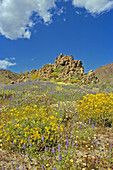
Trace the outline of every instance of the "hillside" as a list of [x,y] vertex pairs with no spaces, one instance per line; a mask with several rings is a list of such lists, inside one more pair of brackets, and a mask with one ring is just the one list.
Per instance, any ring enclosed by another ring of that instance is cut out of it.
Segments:
[[19,74],[11,72],[10,70],[6,70],[0,69],[0,84],[8,84],[12,82],[12,81],[16,81],[18,78],[18,76]]
[[102,83],[109,81],[113,81],[113,63],[111,63],[104,66],[101,66],[99,67],[94,71],[97,77],[99,78],[100,82],[104,82]]

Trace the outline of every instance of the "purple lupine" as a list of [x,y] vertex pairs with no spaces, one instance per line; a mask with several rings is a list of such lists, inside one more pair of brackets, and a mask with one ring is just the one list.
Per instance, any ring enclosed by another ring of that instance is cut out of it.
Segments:
[[112,151],[112,143],[111,141],[110,147],[110,151]]
[[89,125],[91,121],[91,118],[89,118]]
[[68,139],[66,139],[66,145],[68,149],[69,144]]
[[23,145],[23,148],[25,148],[25,142]]
[[30,140],[31,136],[30,134],[28,140]]
[[73,133],[73,130],[71,130],[71,137]]
[[59,162],[62,160],[62,156],[63,155],[59,154]]
[[47,146],[45,149],[46,153],[48,149],[48,148]]
[[42,140],[44,143],[44,136],[42,136]]
[[83,129],[82,125],[80,124],[81,129]]
[[54,154],[55,152],[55,150],[53,146],[52,151]]
[[19,170],[19,165],[17,165],[17,170]]
[[56,170],[56,166],[55,168],[52,169],[55,170]]
[[13,147],[15,143],[13,140]]
[[95,126],[93,123],[93,131]]
[[59,144],[58,149],[60,153],[60,151],[61,148]]
[[24,170],[24,167],[21,169]]
[[27,154],[27,157],[29,157],[29,154]]
[[42,169],[45,170],[44,165],[42,165]]
[[109,156],[107,156],[108,160],[107,158],[107,162],[109,162]]
[[32,143],[30,143],[30,148],[32,145]]
[[95,141],[95,144],[97,144],[97,141]]

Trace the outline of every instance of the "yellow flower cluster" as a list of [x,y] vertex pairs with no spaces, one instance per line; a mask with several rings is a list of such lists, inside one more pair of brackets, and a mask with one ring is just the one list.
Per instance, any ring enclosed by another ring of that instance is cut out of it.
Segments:
[[[61,132],[63,131],[63,126],[61,123],[62,119],[60,117],[59,113],[56,113],[51,106],[49,106],[45,108],[38,108],[37,105],[33,105],[35,106],[28,106],[21,108],[17,108],[9,110],[9,112],[1,114],[0,117],[0,138],[4,141],[11,149],[13,145],[12,144],[14,140],[16,147],[18,148],[22,148],[23,144],[26,144],[27,147],[30,143],[40,146],[39,144],[42,143],[42,135],[44,138],[44,142],[50,143],[48,142],[52,141],[55,142],[58,138],[59,137],[58,126],[58,124]],[[29,137],[30,135],[30,139]]]
[[87,119],[92,118],[90,119],[96,122],[105,121],[107,119],[111,121],[113,120],[113,93],[100,93],[98,94],[87,94],[87,96],[83,96],[83,99],[79,101],[79,104],[77,106],[78,112],[81,118],[85,120],[89,120]]

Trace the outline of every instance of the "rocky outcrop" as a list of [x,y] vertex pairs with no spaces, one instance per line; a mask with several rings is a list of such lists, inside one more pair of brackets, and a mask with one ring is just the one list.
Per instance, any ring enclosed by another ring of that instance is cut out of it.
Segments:
[[84,73],[84,68],[83,64],[81,60],[74,60],[73,56],[71,55],[68,56],[61,53],[58,57],[56,57],[54,64],[52,64],[50,63],[45,65],[41,68],[39,69],[34,73],[38,76],[36,77],[40,77],[41,81],[43,79],[50,80],[51,78],[54,79],[64,81],[70,81],[70,79],[78,79],[82,81],[83,83],[88,82],[88,83],[92,82],[96,82],[95,83],[99,81],[97,77],[96,77],[94,72],[92,71],[94,70],[89,71],[87,75],[87,73]]
[[[83,64],[81,60],[74,60],[73,56],[71,55],[68,56],[66,55],[61,54],[57,57],[56,58],[54,64],[49,63],[49,64],[44,65],[44,66],[37,70],[35,69],[33,70],[28,74],[23,77],[22,76],[22,81],[20,80],[17,82],[27,81],[26,80],[27,77],[28,79],[32,77],[34,81],[35,80],[39,81],[45,80],[43,81],[48,80],[48,81],[53,79],[54,80],[66,82],[73,82],[73,83],[78,81],[78,80],[82,82],[83,83],[88,83],[93,82],[97,83],[99,81],[97,77],[96,77],[94,72],[92,71],[94,70],[89,71],[87,75],[87,73],[84,73],[84,68]],[[71,81],[72,80],[74,81]]]

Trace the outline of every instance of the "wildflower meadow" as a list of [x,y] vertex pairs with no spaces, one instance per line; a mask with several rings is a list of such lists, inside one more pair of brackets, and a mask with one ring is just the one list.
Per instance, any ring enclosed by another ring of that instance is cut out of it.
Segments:
[[[29,82],[17,84],[13,84],[8,86],[0,86],[0,170],[4,169],[5,170],[11,169],[18,170],[30,169],[31,170],[39,169],[46,170],[94,170],[113,169],[113,92],[101,89],[101,92],[94,92],[92,86],[80,86],[79,83],[75,83],[49,82]],[[6,157],[8,153],[10,158]]]

